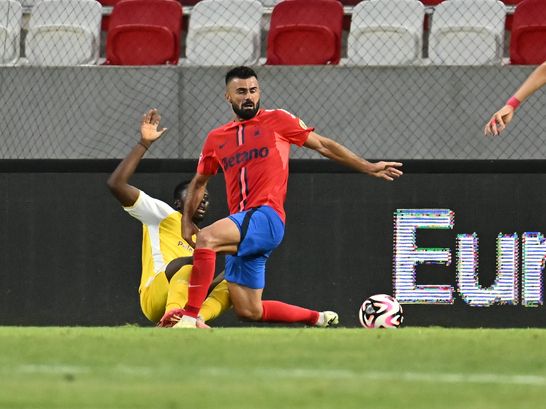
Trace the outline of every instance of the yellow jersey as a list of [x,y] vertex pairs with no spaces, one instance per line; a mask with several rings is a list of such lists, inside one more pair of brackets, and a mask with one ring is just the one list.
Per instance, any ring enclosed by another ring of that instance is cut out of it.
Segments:
[[142,248],[142,272],[139,293],[145,287],[149,287],[157,275],[165,271],[167,264],[175,258],[193,256],[193,248],[181,237],[182,214],[163,201],[151,197],[141,190],[139,196],[133,206],[123,208],[129,214],[139,220],[143,225]]

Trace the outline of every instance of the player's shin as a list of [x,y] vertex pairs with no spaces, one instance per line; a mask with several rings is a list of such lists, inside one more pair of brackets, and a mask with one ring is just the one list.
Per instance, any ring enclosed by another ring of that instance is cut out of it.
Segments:
[[315,325],[319,318],[319,312],[317,311],[311,310],[297,306],[276,301],[267,300],[269,301],[262,301],[263,312],[261,320],[265,322],[287,322],[292,323],[297,322],[304,323],[308,325]]
[[206,248],[199,248],[193,253],[194,262],[188,290],[188,302],[184,308],[188,316],[196,318],[203,303],[207,295],[208,289],[214,276],[216,256],[216,254],[213,250]]

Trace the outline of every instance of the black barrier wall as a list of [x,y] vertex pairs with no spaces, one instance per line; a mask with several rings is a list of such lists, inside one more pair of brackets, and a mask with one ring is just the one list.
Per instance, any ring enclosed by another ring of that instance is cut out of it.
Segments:
[[[525,232],[546,232],[546,205],[544,164],[540,162],[411,162],[406,165],[406,175],[392,184],[342,170],[324,161],[293,162],[286,205],[287,223],[285,239],[268,263],[266,299],[277,299],[316,309],[333,309],[339,312],[343,326],[358,326],[357,309],[365,298],[376,293],[393,293],[394,214],[397,209],[448,209],[454,212],[452,229],[417,229],[416,244],[419,248],[444,248],[450,251],[452,264],[423,264],[416,267],[416,286],[432,285],[452,288],[453,304],[404,305],[406,326],[432,325],[466,327],[546,327],[546,308],[542,305],[527,307],[522,305],[522,247]],[[0,177],[0,213],[1,233],[0,324],[5,325],[118,325],[128,323],[149,325],[140,312],[137,292],[140,275],[140,251],[141,225],[124,212],[107,190],[105,182],[118,161],[37,162],[30,166],[28,161],[4,163]],[[480,287],[489,288],[495,282],[497,266],[497,235],[506,234],[517,235],[517,300],[513,305],[469,306],[458,288],[456,243],[457,235],[473,233],[479,238],[478,277]],[[172,186],[193,174],[194,162],[145,161],[131,182],[153,196],[171,202]],[[227,214],[223,179],[220,174],[209,185],[213,205],[208,223]],[[242,325],[231,311],[212,325]]]

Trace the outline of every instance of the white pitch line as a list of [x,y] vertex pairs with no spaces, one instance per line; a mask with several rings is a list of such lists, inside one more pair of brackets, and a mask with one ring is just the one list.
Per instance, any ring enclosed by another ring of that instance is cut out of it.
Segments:
[[[80,366],[60,364],[24,364],[16,367],[14,370],[15,373],[32,374],[68,374],[66,373],[75,374],[81,374],[90,372],[90,368],[84,366]],[[9,367],[4,367],[2,372],[9,372]]]
[[[415,382],[461,384],[502,384],[509,385],[546,386],[546,376],[534,375],[503,375],[488,373],[456,373],[434,372],[398,372],[358,371],[339,369],[298,368],[294,369],[278,368],[263,368],[233,369],[225,367],[201,367],[197,368],[186,368],[185,372],[192,373],[194,369],[200,375],[223,378],[236,376],[245,377],[251,376],[284,379],[289,378],[306,379],[353,380]],[[6,367],[0,368],[0,373],[44,374],[48,375],[63,374],[85,374],[93,372],[111,372],[138,377],[148,377],[154,374],[170,372],[169,368],[161,368],[150,366],[117,365],[110,368],[94,368],[87,366],[82,366],[63,364],[24,364],[12,368]]]
[[235,371],[228,368],[212,368],[210,367],[199,370],[205,374],[215,376],[237,375],[246,376],[250,375],[274,378],[306,378],[339,380],[353,379],[362,380],[422,382],[431,383],[459,383],[463,384],[467,383],[484,384],[503,384],[537,386],[546,386],[546,377],[533,375],[503,375],[483,373],[479,374],[447,373],[425,372],[377,372],[373,371],[361,372],[338,369],[306,369],[260,368],[245,370],[239,370]]
[[380,380],[384,379],[393,380],[400,380],[412,382],[443,383],[465,383],[488,384],[505,384],[518,385],[541,386],[546,386],[546,377],[542,376],[528,375],[503,375],[482,373],[482,374],[441,373],[430,373],[404,372],[399,374],[393,373],[375,373],[371,372],[366,374],[369,379],[375,379]]

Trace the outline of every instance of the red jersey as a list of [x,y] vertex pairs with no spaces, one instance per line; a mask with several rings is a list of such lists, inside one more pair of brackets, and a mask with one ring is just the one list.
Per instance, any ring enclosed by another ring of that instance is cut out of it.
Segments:
[[211,175],[216,174],[220,165],[224,173],[230,214],[265,205],[272,207],[284,222],[285,218],[284,204],[287,188],[289,151],[291,143],[302,147],[313,128],[309,128],[299,119],[285,110],[259,110],[254,118],[241,122],[233,121],[211,131],[208,135],[199,159],[197,170],[198,174]]

